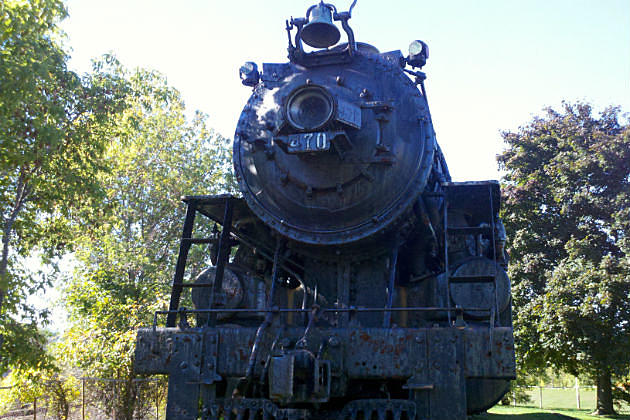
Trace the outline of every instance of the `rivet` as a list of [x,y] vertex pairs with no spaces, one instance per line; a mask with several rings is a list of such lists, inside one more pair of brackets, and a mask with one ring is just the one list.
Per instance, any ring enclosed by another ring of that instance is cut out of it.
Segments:
[[312,84],[312,80],[310,79],[306,79],[306,84],[308,85]]
[[338,75],[335,80],[338,85],[342,85],[343,83],[343,78],[339,75]]
[[182,369],[186,369],[188,367],[188,363],[185,361],[184,361],[180,363],[179,367]]

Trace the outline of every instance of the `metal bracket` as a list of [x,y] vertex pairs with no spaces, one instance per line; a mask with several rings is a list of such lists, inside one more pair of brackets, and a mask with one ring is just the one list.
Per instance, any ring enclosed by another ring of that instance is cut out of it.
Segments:
[[167,418],[175,418],[185,420],[192,420],[197,419],[198,415],[199,397],[199,384],[201,345],[201,338],[200,334],[192,333],[190,334],[177,334],[172,337],[170,352],[170,356],[167,361],[169,376],[167,411]]
[[[290,62],[296,62],[308,66],[314,66],[328,64],[334,64],[346,62],[351,59],[356,52],[356,44],[353,31],[348,22],[351,17],[351,9],[347,12],[338,12],[334,5],[330,5],[333,10],[333,17],[334,21],[340,21],[343,29],[347,36],[347,47],[340,51],[335,49],[331,50],[321,50],[310,53],[305,53],[302,41],[302,31],[304,27],[308,22],[308,16],[311,10],[314,6],[308,9],[306,18],[292,18],[286,21],[286,29],[288,37],[288,54]],[[295,28],[297,29],[293,40],[291,37],[291,32]]]
[[313,393],[316,398],[318,397],[322,400],[319,401],[326,401],[330,398],[331,390],[331,365],[330,361],[326,360],[322,360],[316,359],[314,366],[314,383]]
[[219,335],[217,331],[206,331],[204,335],[203,347],[203,359],[200,371],[200,383],[207,385],[211,385],[216,382],[222,380],[221,376],[217,374],[217,363],[218,351]]

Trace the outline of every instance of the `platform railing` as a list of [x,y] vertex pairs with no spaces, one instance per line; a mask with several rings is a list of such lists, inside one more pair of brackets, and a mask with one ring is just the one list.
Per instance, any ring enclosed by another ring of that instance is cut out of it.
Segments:
[[[394,307],[389,308],[383,307],[351,307],[344,308],[322,308],[317,313],[324,314],[349,313],[349,314],[383,312],[445,312],[455,315],[456,319],[463,320],[463,315],[465,311],[486,312],[491,313],[493,309],[470,307]],[[177,310],[162,310],[154,312],[153,325],[153,329],[157,329],[158,319],[160,315],[165,315],[176,318],[179,315],[180,320],[188,315],[203,314],[239,314],[256,313],[260,314],[265,313],[277,314],[292,313],[312,313],[313,309],[291,308],[282,308],[276,307],[268,310],[257,308],[243,308],[227,309],[223,308],[203,309],[193,309],[181,308]],[[456,320],[455,327],[459,325]],[[400,327],[403,328],[411,328],[409,327]]]

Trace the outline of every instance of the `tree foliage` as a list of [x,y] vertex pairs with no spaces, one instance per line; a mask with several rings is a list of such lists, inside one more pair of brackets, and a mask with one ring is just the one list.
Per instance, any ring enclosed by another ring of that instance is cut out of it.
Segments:
[[569,104],[565,103],[561,112],[548,108],[545,116],[536,118],[517,132],[502,133],[507,148],[498,158],[501,169],[505,170],[504,185],[505,196],[504,219],[510,238],[509,248],[511,257],[510,272],[512,278],[515,313],[515,330],[520,358],[526,367],[539,367],[550,364],[574,374],[586,373],[596,380],[598,385],[598,410],[603,413],[612,413],[611,376],[628,368],[627,356],[630,344],[630,126],[620,123],[619,108],[608,108],[597,117],[589,104]]
[[[81,77],[66,68],[67,58],[57,24],[67,15],[62,0],[11,0],[0,3],[0,228],[0,336],[4,338],[0,360],[0,371],[10,367],[15,392],[27,399],[43,392],[42,385],[57,383],[59,415],[63,417],[67,381],[57,380],[62,365],[84,376],[116,379],[114,392],[110,386],[102,386],[104,408],[121,419],[142,411],[148,387],[137,386],[132,368],[136,328],[150,324],[154,310],[165,307],[184,214],[181,195],[231,191],[230,154],[227,140],[207,129],[206,116],[198,113],[188,120],[182,99],[160,74],[141,70],[128,72],[111,55],[95,62],[92,73]],[[46,277],[35,275],[20,265],[22,260],[37,251],[53,268],[55,256],[73,249],[79,267],[67,286],[65,297],[72,324],[53,356],[45,352],[47,338],[37,328],[41,315],[27,305],[24,297],[50,284]],[[192,261],[202,264],[201,252],[191,253]]]
[[37,400],[39,407],[45,406],[48,412],[60,420],[67,420],[70,415],[71,406],[79,401],[80,393],[79,383],[76,377],[69,375],[64,376],[54,367],[42,364],[28,367],[23,367],[12,370],[2,383],[8,384],[9,388],[0,400],[0,408],[4,411],[8,410],[17,402],[24,404],[30,404]]
[[[89,218],[93,221],[76,232],[76,255],[80,265],[65,292],[67,307],[71,315],[71,328],[67,331],[64,342],[69,356],[85,376],[117,379],[115,399],[109,386],[102,391],[109,393],[107,412],[115,411],[117,418],[129,419],[142,408],[143,401],[134,382],[133,361],[137,328],[150,325],[155,310],[164,309],[167,305],[185,210],[180,198],[185,195],[224,192],[231,186],[230,165],[231,159],[227,140],[206,127],[206,117],[198,113],[190,120],[186,118],[184,105],[177,91],[167,85],[165,78],[156,73],[139,70],[129,73],[119,67],[120,75],[130,81],[131,91],[128,107],[117,124],[117,137],[107,146],[106,157],[110,171],[101,174],[97,180],[104,190],[102,208]],[[190,256],[201,264],[201,253]]]
[[41,338],[37,336],[38,314],[26,304],[25,297],[47,284],[45,277],[31,275],[19,263],[37,248],[48,260],[64,250],[69,239],[67,225],[68,216],[86,202],[99,202],[100,187],[94,175],[104,169],[101,158],[108,140],[112,119],[122,108],[126,87],[124,82],[110,74],[107,63],[83,78],[66,68],[67,56],[62,47],[57,26],[67,13],[61,0],[37,0],[23,1],[9,0],[0,3],[0,233],[0,336],[4,342],[0,351],[0,372],[10,366],[34,364],[42,354]]

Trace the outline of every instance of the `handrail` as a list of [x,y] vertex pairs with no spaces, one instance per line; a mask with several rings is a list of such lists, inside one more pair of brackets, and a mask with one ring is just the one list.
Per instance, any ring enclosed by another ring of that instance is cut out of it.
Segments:
[[[435,312],[462,313],[468,311],[473,312],[486,312],[491,313],[492,309],[469,307],[471,308],[455,307],[394,307],[390,308],[384,307],[348,307],[346,308],[323,308],[318,312],[325,313],[355,313],[378,312]],[[153,328],[157,328],[157,321],[158,315],[185,314],[196,314],[211,313],[216,314],[220,313],[225,314],[252,313],[309,313],[313,309],[291,308],[283,308],[275,307],[268,310],[252,308],[223,309],[219,308],[207,309],[186,309],[182,308],[178,310],[162,310],[154,312]]]

